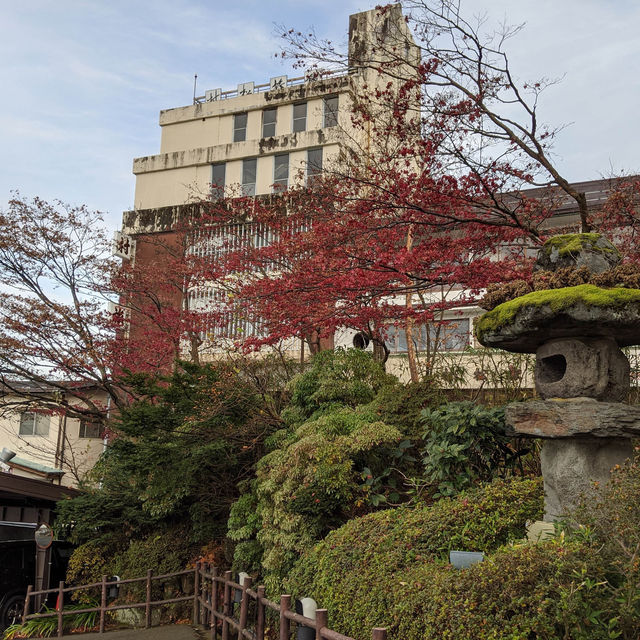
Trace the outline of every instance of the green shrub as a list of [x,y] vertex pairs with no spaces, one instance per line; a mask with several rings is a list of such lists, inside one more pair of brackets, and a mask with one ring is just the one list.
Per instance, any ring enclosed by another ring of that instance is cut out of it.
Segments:
[[422,413],[425,408],[437,406],[445,402],[446,398],[439,387],[430,381],[424,381],[403,385],[385,387],[378,393],[373,401],[379,412],[380,419],[387,423],[398,427],[406,436],[417,439],[423,434],[422,424],[423,420]]
[[[301,553],[313,545],[331,530],[343,524],[367,495],[362,485],[360,470],[368,463],[372,467],[378,450],[395,446],[401,438],[400,431],[377,420],[370,412],[343,408],[304,423],[280,447],[263,458],[258,464],[257,477],[257,509],[260,516],[257,538],[264,551],[261,563],[266,576],[265,581],[271,591],[278,590],[281,578],[286,574]],[[229,535],[238,538],[233,530]]]
[[610,638],[606,612],[602,610],[605,591],[604,573],[599,562],[597,548],[582,544],[550,541],[546,543],[504,547],[487,557],[484,562],[458,572],[449,565],[427,563],[409,568],[401,583],[394,588],[390,611],[385,621],[393,637],[409,640],[531,640],[594,640]]
[[[196,545],[188,543],[188,532],[182,527],[160,530],[156,535],[138,540],[132,540],[124,547],[104,547],[100,541],[92,541],[79,546],[71,556],[67,572],[66,581],[72,585],[99,583],[104,575],[111,576],[116,575],[123,579],[145,577],[150,568],[156,576],[183,570],[198,553],[199,549]],[[144,600],[145,584],[137,584],[121,586],[118,600],[126,602]],[[154,597],[161,599],[163,594],[168,592],[177,593],[183,589],[183,580],[176,578],[164,584],[158,583],[154,584]],[[87,590],[81,590],[74,593],[74,600],[83,603],[100,598],[100,588]]]
[[126,548],[131,539],[143,539],[183,522],[188,543],[202,544],[224,537],[229,508],[238,495],[237,484],[251,473],[255,463],[264,453],[263,438],[283,424],[269,413],[270,405],[248,380],[247,375],[226,361],[201,365],[179,362],[171,375],[134,375],[127,382],[134,400],[114,418],[115,435],[91,474],[95,483],[74,499],[60,501],[58,508],[60,522],[73,522],[72,539],[79,544],[98,538],[105,544]]
[[[3,640],[13,640],[20,638],[50,637],[57,633],[58,621],[55,609],[51,609],[45,605],[42,612],[46,614],[54,614],[49,617],[35,618],[27,621],[23,624],[19,623],[11,625],[4,630]],[[73,605],[65,605],[64,610],[70,613],[63,615],[62,624],[63,630],[68,633],[73,632],[86,632],[97,626],[98,620],[98,612],[73,613],[74,610],[99,607],[99,601],[89,601],[85,604]]]
[[325,411],[332,411],[337,408],[348,407],[354,408],[371,402],[379,391],[386,387],[400,387],[395,377],[385,373],[381,364],[375,361],[369,353],[356,349],[323,351],[314,356],[310,366],[305,372],[294,379],[291,385],[291,403],[283,413],[283,418],[290,424],[298,424]]
[[640,624],[640,451],[636,450],[635,458],[622,465],[618,465],[612,470],[610,482],[590,493],[589,497],[573,515],[573,519],[582,524],[580,529],[568,529],[567,534],[578,538],[583,537],[591,538],[599,545],[602,562],[607,569],[609,581],[610,599],[615,603],[619,629],[623,638],[637,640]]
[[228,521],[228,536],[235,544],[233,559],[233,569],[257,574],[261,573],[261,564],[263,552],[263,547],[257,539],[257,535],[262,525],[257,494],[257,482],[254,480],[245,487],[245,493],[232,505]]
[[173,530],[158,532],[157,534],[141,540],[132,540],[127,548],[112,558],[110,565],[114,573],[124,579],[145,576],[148,569],[152,569],[156,575],[182,571],[198,552],[199,546],[188,543],[188,533],[183,527]]
[[[101,581],[103,575],[112,575],[110,561],[119,549],[115,547],[107,547],[99,540],[85,542],[74,550],[69,560],[66,577],[66,582],[72,585],[93,584]],[[96,590],[89,593],[75,592],[74,599],[85,603],[99,596]]]
[[435,489],[435,497],[454,495],[461,490],[478,481],[488,481],[497,476],[504,476],[517,464],[520,456],[526,452],[512,448],[511,438],[507,436],[503,408],[488,408],[469,402],[454,402],[435,409],[426,409],[422,411],[424,447],[423,451],[424,481]]
[[291,403],[282,414],[287,428],[276,431],[264,442],[269,451],[257,464],[255,481],[245,486],[245,493],[233,506],[230,513],[228,537],[236,543],[233,565],[236,570],[260,572],[270,593],[279,593],[283,579],[300,555],[333,529],[340,526],[351,517],[365,513],[392,498],[394,502],[401,499],[391,467],[411,459],[408,449],[411,445],[400,429],[381,420],[380,404],[375,401],[378,393],[391,388],[401,389],[397,379],[388,375],[370,354],[356,350],[324,351],[314,357],[308,369],[291,382]]
[[471,490],[455,498],[444,498],[431,506],[403,507],[377,512],[351,521],[330,534],[297,562],[287,584],[287,589],[298,597],[311,596],[322,606],[329,609],[332,627],[355,638],[366,637],[373,626],[397,626],[398,607],[405,587],[417,567],[426,567],[424,571],[441,567],[449,549],[491,551],[510,540],[524,537],[526,520],[535,520],[541,516],[543,505],[541,479],[514,479],[507,481],[499,480],[482,488]]

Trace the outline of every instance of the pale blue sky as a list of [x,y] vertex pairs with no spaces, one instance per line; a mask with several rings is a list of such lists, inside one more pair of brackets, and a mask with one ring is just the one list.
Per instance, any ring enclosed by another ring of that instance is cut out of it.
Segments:
[[[0,28],[0,89],[0,141],[3,151],[0,167],[0,203],[5,203],[14,188],[24,195],[54,198],[104,211],[110,228],[118,228],[122,211],[132,207],[134,183],[131,167],[133,158],[158,153],[160,134],[157,122],[159,110],[191,104],[194,72],[198,74],[198,94],[215,87],[229,89],[244,81],[261,82],[290,71],[272,56],[281,47],[273,23],[303,29],[314,26],[318,34],[340,43],[345,41],[349,14],[375,5],[364,0],[287,0],[222,2],[217,0],[2,0]],[[496,21],[527,22],[527,28],[510,44],[514,69],[524,79],[566,75],[563,82],[546,93],[539,110],[544,120],[554,125],[573,123],[557,138],[557,163],[570,180],[594,179],[613,171],[640,172],[640,159],[637,148],[640,137],[640,37],[640,3],[633,0],[466,0],[465,6],[473,12],[486,10]]]

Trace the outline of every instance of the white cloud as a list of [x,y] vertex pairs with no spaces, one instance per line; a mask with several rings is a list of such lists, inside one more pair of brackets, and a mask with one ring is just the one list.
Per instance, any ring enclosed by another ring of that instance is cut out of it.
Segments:
[[[313,26],[318,34],[339,43],[346,42],[349,14],[375,6],[362,0],[273,0],[267,4],[258,0],[148,0],[96,2],[85,0],[33,0],[4,4],[0,33],[0,83],[4,94],[0,106],[0,134],[5,152],[0,174],[0,199],[5,200],[13,187],[28,195],[55,197],[109,211],[114,228],[123,209],[131,207],[135,179],[130,173],[132,158],[157,152],[159,145],[158,111],[190,103],[194,73],[198,74],[199,92],[215,87],[231,88],[244,80],[265,81],[272,75],[289,72],[273,55],[282,45],[274,30],[274,22],[306,30]],[[529,79],[567,74],[565,81],[547,92],[541,106],[542,119],[553,124],[575,123],[559,135],[556,148],[561,167],[571,179],[594,178],[607,171],[610,161],[621,169],[637,166],[634,141],[640,137],[636,106],[640,101],[640,88],[635,68],[640,54],[640,5],[633,0],[539,0],[535,3],[509,0],[462,0],[472,11],[484,7],[492,17],[515,23],[526,21],[529,25],[508,45],[517,75]]]

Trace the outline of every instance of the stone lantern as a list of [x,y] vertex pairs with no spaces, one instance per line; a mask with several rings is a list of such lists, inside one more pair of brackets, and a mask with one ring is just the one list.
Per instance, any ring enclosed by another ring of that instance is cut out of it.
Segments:
[[[611,467],[623,462],[632,455],[631,438],[640,435],[640,408],[623,404],[630,388],[630,364],[621,347],[640,344],[640,290],[619,287],[603,288],[589,284],[532,292],[499,305],[478,320],[476,333],[481,344],[514,352],[536,353],[535,386],[541,400],[508,404],[505,413],[507,424],[516,435],[543,438],[541,462],[545,491],[545,520],[550,521],[562,516],[578,502],[580,495],[589,492],[593,482],[608,482]],[[536,268],[545,271],[585,267],[591,275],[605,272],[616,266],[621,257],[614,246],[597,234],[572,234],[551,238],[540,251]]]

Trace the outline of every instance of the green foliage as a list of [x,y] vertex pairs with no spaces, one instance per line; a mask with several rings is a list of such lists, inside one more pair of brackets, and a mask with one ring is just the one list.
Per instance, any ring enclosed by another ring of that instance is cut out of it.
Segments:
[[201,366],[182,362],[170,377],[131,376],[127,385],[137,400],[122,410],[116,425],[116,435],[92,472],[93,485],[85,487],[86,492],[77,498],[59,503],[61,521],[76,523],[72,534],[78,543],[97,538],[105,544],[125,549],[132,538],[144,538],[185,522],[186,542],[204,543],[223,534],[229,507],[238,494],[237,483],[249,474],[255,462],[263,452],[263,437],[281,424],[270,417],[261,398],[240,371],[229,363],[218,363]]
[[119,576],[123,579],[138,578],[145,575],[148,569],[152,569],[156,575],[175,572],[184,569],[188,562],[194,555],[198,548],[193,545],[186,544],[187,532],[182,527],[177,529],[156,534],[140,540],[132,540],[126,549],[112,558],[110,562],[111,573]]
[[[418,633],[429,634],[429,624],[420,613],[406,621],[412,630],[403,629],[403,634],[395,633],[403,615],[402,608],[412,603],[427,603],[433,594],[426,589],[440,570],[451,573],[444,561],[450,549],[483,551],[487,553],[512,540],[524,536],[526,521],[538,519],[542,512],[542,484],[540,480],[513,479],[509,481],[498,480],[485,487],[471,490],[455,498],[444,498],[431,506],[403,507],[376,512],[350,521],[331,533],[298,561],[286,586],[288,591],[298,597],[310,596],[328,609],[333,628],[356,638],[368,637],[371,627],[389,626],[392,637],[417,637]],[[461,633],[458,638],[475,637]]]
[[543,544],[505,547],[492,554],[482,563],[460,571],[439,563],[425,563],[409,568],[400,584],[395,587],[391,610],[386,618],[394,636],[409,640],[431,640],[469,638],[476,640],[528,640],[532,638],[539,640],[593,640],[611,637],[600,610],[605,588],[603,572],[598,563],[597,549],[583,545],[551,541]]
[[[54,609],[44,606],[43,613],[52,614],[51,617],[34,618],[25,622],[9,626],[4,632],[3,640],[12,640],[19,638],[52,637],[57,631],[58,618]],[[98,612],[82,613],[73,613],[73,610],[99,607],[99,602],[91,601],[85,604],[73,605],[65,605],[64,610],[70,613],[63,615],[63,630],[67,632],[85,632],[97,626]]]
[[[123,579],[145,577],[149,568],[156,575],[160,575],[182,571],[197,553],[199,548],[195,545],[187,543],[188,533],[183,526],[172,529],[163,530],[146,538],[131,540],[126,546],[105,548],[99,541],[90,541],[77,548],[71,557],[67,573],[67,582],[74,585],[100,583],[103,575],[110,576],[116,575]],[[177,577],[153,583],[152,599],[160,599],[185,595],[182,577]],[[120,586],[117,600],[120,603],[144,601],[146,588],[144,583],[134,583]],[[73,599],[88,607],[92,601],[100,598],[100,587],[74,591]],[[184,617],[184,607],[172,606],[163,608],[162,612],[165,617]],[[192,579],[187,577],[187,584],[192,585]]]
[[292,392],[290,405],[283,414],[283,418],[290,424],[298,424],[323,412],[346,406],[351,408],[371,402],[379,391],[385,387],[399,387],[396,377],[385,373],[381,365],[373,359],[369,353],[356,349],[323,351],[314,356],[310,367],[303,373],[294,379],[291,385]]
[[386,423],[398,427],[406,436],[414,438],[420,437],[421,433],[422,411],[429,407],[437,406],[445,402],[446,398],[440,385],[433,380],[385,387],[378,393],[373,401],[378,410],[380,419]]
[[291,403],[286,412],[290,428],[278,431],[269,440],[270,451],[257,464],[257,477],[250,494],[246,494],[232,507],[228,536],[237,543],[233,566],[239,570],[259,569],[270,592],[277,592],[283,578],[302,552],[312,546],[332,529],[338,527],[356,513],[361,513],[382,502],[395,491],[389,476],[388,463],[408,454],[400,430],[380,420],[378,406],[373,401],[378,391],[397,382],[385,373],[370,355],[356,350],[321,353],[315,357],[309,369],[293,381]]
[[372,416],[353,409],[343,408],[306,422],[295,431],[285,445],[264,457],[258,465],[258,483],[257,492],[261,525],[257,538],[263,548],[262,567],[270,575],[266,583],[273,588],[287,572],[301,553],[320,539],[330,530],[340,525],[349,518],[362,495],[359,490],[358,471],[367,460],[371,465],[377,449],[397,443],[401,436],[398,430],[381,422],[371,420]]
[[257,482],[253,481],[247,491],[232,505],[228,521],[228,538],[235,542],[234,557],[234,565],[236,569],[252,573],[260,573],[263,550],[262,546],[257,539],[257,535],[262,525],[257,494]]
[[422,413],[424,428],[424,447],[423,451],[424,481],[436,489],[435,497],[453,495],[477,481],[488,481],[498,475],[504,475],[516,464],[521,453],[511,448],[511,440],[506,434],[503,408],[488,408],[469,402],[448,403],[437,409],[425,409]]
[[577,510],[573,517],[583,526],[578,529],[569,529],[567,533],[575,537],[586,536],[600,546],[602,562],[607,568],[609,580],[609,597],[614,603],[617,619],[617,625],[623,638],[630,640],[637,638],[638,624],[640,617],[640,451],[636,450],[635,458],[624,465],[615,467],[612,471],[610,482],[604,486],[597,487]]
[[580,252],[583,248],[589,248],[591,251],[605,253],[615,253],[620,255],[615,247],[605,245],[599,245],[598,242],[603,236],[598,233],[576,233],[572,234],[561,234],[550,237],[544,244],[542,249],[546,254],[550,254],[555,248],[561,256]]
[[[113,546],[107,548],[100,540],[91,540],[81,545],[75,549],[69,560],[69,564],[67,570],[66,581],[70,584],[78,585],[83,584],[93,584],[101,581],[103,575],[113,575],[110,564],[110,560],[117,552],[117,548]],[[80,593],[77,599],[87,602],[86,594]]]

